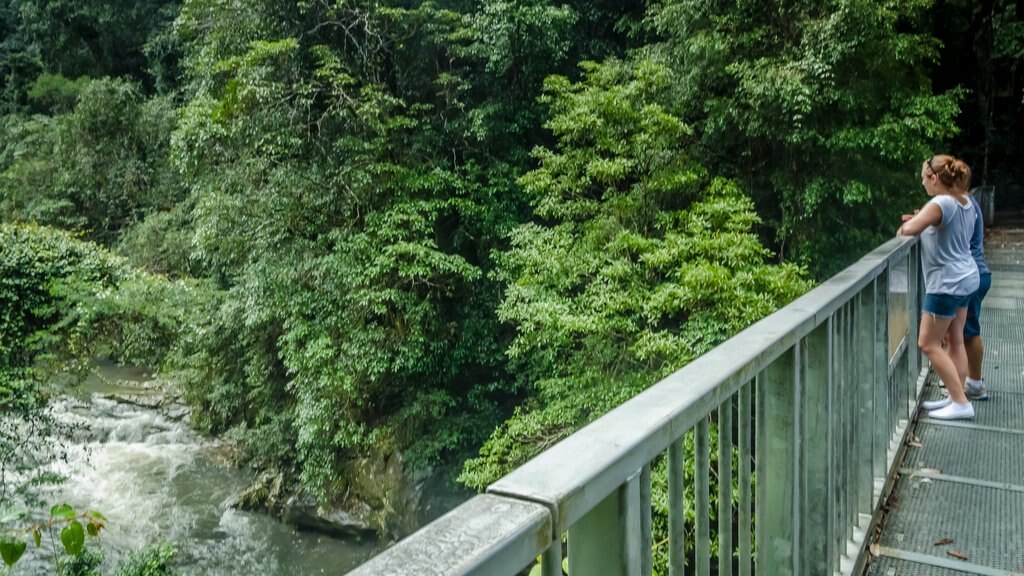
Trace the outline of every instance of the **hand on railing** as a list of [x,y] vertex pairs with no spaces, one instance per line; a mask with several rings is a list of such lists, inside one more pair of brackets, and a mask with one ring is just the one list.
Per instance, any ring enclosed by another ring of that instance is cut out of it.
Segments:
[[[912,214],[900,214],[899,220],[905,223],[913,219],[921,210],[921,209],[915,207]],[[900,224],[900,227],[896,231],[896,236],[903,236],[903,224]]]

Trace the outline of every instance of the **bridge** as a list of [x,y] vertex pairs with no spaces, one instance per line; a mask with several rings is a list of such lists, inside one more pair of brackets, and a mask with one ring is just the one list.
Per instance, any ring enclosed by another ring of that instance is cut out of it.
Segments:
[[[984,305],[985,376],[991,400],[977,403],[974,421],[930,421],[918,404],[942,393],[916,345],[923,289],[917,238],[894,238],[804,296],[747,329],[510,473],[470,500],[349,573],[355,576],[562,575],[564,565],[572,576],[651,576],[654,550],[667,551],[669,574],[726,575],[1007,575],[1024,573],[1024,287],[1024,232],[996,230],[985,247],[994,282]],[[653,542],[652,485],[667,486],[668,538]]]

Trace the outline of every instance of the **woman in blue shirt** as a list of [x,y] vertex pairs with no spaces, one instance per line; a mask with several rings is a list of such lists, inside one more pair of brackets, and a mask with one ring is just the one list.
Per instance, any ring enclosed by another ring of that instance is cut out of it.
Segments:
[[972,255],[979,269],[980,277],[980,287],[971,297],[968,303],[966,324],[964,330],[964,338],[968,364],[968,376],[966,382],[965,392],[970,400],[988,400],[988,395],[982,374],[982,364],[984,353],[984,348],[981,336],[980,316],[982,302],[991,287],[991,274],[984,257],[984,226],[979,201],[973,196],[969,196],[978,216],[970,242]]

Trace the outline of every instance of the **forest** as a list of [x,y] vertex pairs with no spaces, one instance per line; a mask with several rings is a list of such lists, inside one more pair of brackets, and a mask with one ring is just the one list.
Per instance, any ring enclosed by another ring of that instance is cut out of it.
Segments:
[[[857,259],[894,233],[901,214],[924,202],[918,167],[931,154],[949,152],[969,161],[975,185],[995,185],[998,211],[1024,208],[1021,179],[1024,37],[1023,4],[1016,0],[783,0],[772,2],[705,0],[264,0],[0,0],[0,411],[11,424],[0,425],[0,510],[49,479],[12,480],[27,446],[59,448],[60,426],[45,413],[54,374],[83,374],[97,358],[153,368],[181,389],[197,428],[234,444],[236,463],[337,505],[355,497],[373,501],[352,479],[367,462],[393,462],[409,477],[436,476],[475,491]],[[371,517],[384,538],[401,537],[412,525],[385,493]]]

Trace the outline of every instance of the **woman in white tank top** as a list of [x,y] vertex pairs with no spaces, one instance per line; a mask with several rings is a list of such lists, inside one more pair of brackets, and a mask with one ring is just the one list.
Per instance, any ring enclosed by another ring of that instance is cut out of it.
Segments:
[[[920,235],[922,246],[922,266],[925,278],[926,294],[919,332],[918,345],[949,392],[949,399],[923,403],[924,408],[932,410],[928,417],[938,419],[969,419],[974,417],[974,408],[964,393],[963,382],[967,374],[967,358],[964,346],[963,333],[968,299],[979,287],[979,272],[969,247],[976,219],[980,217],[967,195],[971,171],[963,161],[947,155],[936,155],[923,162],[921,170],[922,185],[932,199],[913,215],[904,215],[904,221],[897,233],[901,235]],[[945,338],[947,349],[941,344]]]

